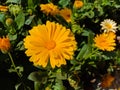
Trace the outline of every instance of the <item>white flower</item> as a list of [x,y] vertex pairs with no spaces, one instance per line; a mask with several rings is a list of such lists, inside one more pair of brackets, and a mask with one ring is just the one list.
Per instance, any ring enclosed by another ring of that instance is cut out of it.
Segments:
[[105,31],[103,32],[110,32],[111,31],[115,33],[117,28],[119,27],[115,26],[118,24],[114,21],[110,19],[106,19],[102,22],[101,23],[100,25],[103,27],[101,29]]

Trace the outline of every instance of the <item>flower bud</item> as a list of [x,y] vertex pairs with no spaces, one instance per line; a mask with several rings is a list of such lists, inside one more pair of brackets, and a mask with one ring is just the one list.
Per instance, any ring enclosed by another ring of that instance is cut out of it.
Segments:
[[5,54],[9,51],[10,47],[11,46],[10,41],[8,37],[5,38],[5,37],[1,38],[0,39],[0,48],[1,52]]
[[74,5],[75,8],[81,8],[83,6],[83,2],[79,0],[75,0]]
[[5,22],[7,26],[9,26],[13,23],[13,19],[11,18],[7,18]]
[[14,15],[14,16],[18,14],[21,10],[21,7],[19,5],[15,5],[11,4],[9,7],[9,9],[10,13]]
[[48,86],[44,89],[47,90],[53,90]]
[[0,11],[6,12],[7,10],[8,12],[8,8],[9,7],[5,6],[0,5]]
[[32,9],[28,9],[27,11],[29,15],[32,15],[33,12]]

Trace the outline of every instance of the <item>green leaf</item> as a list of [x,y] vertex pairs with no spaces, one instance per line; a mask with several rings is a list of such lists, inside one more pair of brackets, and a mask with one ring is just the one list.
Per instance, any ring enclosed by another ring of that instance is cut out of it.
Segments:
[[79,32],[79,34],[84,30],[80,27],[81,26],[77,24],[73,24],[72,27],[72,29],[73,33],[78,32]]
[[42,24],[42,22],[40,18],[38,18],[37,24]]
[[17,22],[18,29],[19,29],[24,25],[25,19],[25,14],[22,12],[21,11],[15,19],[16,24]]
[[90,31],[89,33],[88,40],[88,44],[91,45],[93,43],[94,33]]
[[64,7],[66,7],[70,2],[70,0],[60,0],[59,3],[61,5]]
[[117,58],[116,62],[119,64],[120,64],[120,58]]
[[10,34],[14,35],[16,33],[16,29],[14,27],[10,27],[9,31],[9,35]]
[[89,36],[89,31],[87,30],[83,30],[82,36]]
[[57,79],[63,80],[67,79],[67,75],[62,73],[61,69],[58,69],[56,73],[55,71],[55,75]]
[[111,5],[111,2],[108,0],[102,0],[102,5],[107,5],[105,6],[110,5]]
[[87,51],[88,45],[85,44],[80,51],[76,58],[77,59],[78,59],[82,60],[85,53]]
[[85,59],[85,60],[91,57],[92,51],[92,46],[87,44],[85,44],[80,51],[76,58],[76,59],[80,60]]
[[54,90],[66,90],[64,85],[63,84],[62,80],[56,79],[56,82],[54,86],[53,85]]
[[87,45],[87,47],[86,51],[83,56],[84,59],[86,59],[90,58],[90,54],[92,53],[92,49],[91,45]]
[[25,22],[26,25],[30,25],[35,16],[36,15],[31,15],[33,16],[29,16],[29,17]]
[[31,90],[31,88],[27,86],[23,83],[19,82],[21,83],[16,84],[15,86],[15,90]]
[[16,70],[11,66],[10,70],[9,68],[8,71],[9,73],[16,72]]
[[3,23],[5,19],[5,14],[4,13],[0,13],[0,22],[2,22]]
[[40,72],[34,72],[30,73],[30,75],[28,77],[29,80],[36,82],[42,83],[46,83],[47,77],[47,73],[46,72],[42,72],[38,71]]
[[97,7],[97,8],[99,12],[99,16],[103,15],[104,13],[103,9],[100,5],[98,6]]
[[90,17],[88,18],[93,18],[94,16],[94,12],[92,10],[90,11],[87,13],[86,12],[86,16]]
[[6,3],[13,3],[20,4],[21,2],[21,0],[7,0]]
[[17,66],[15,69],[20,73],[22,73],[24,70],[25,69],[21,66]]
[[15,69],[12,64],[11,66],[8,70],[8,72],[13,73],[11,72],[16,72],[16,70],[22,75],[23,70],[24,70],[22,66],[17,66]]
[[16,46],[18,50],[24,50],[24,48],[23,41],[21,41],[16,45],[18,46]]
[[36,82],[34,82],[34,90],[40,90],[41,86],[40,88],[40,83]]
[[9,39],[12,41],[17,39],[17,34],[14,35],[8,34]]
[[34,5],[33,0],[28,0],[28,8],[29,8],[33,9],[34,7]]
[[19,83],[15,85],[15,90],[19,90],[19,88],[21,85],[21,83]]

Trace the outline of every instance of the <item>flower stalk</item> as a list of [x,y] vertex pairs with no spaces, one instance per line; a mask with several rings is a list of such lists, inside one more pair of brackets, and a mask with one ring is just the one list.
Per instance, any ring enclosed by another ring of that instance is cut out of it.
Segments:
[[12,57],[11,53],[9,51],[8,54],[10,58],[12,65],[15,71],[19,77],[20,78],[23,76],[17,71],[16,66]]

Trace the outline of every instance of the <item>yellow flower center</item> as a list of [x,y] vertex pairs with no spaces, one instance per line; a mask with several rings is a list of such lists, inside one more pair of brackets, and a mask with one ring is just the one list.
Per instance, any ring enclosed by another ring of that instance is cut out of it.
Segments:
[[112,25],[108,23],[107,22],[106,27],[109,29],[113,28],[112,27]]
[[49,50],[54,49],[56,45],[55,41],[51,40],[52,41],[49,41],[45,43],[45,47]]

